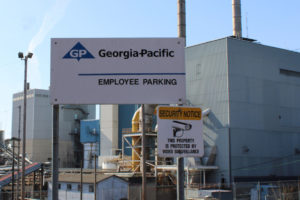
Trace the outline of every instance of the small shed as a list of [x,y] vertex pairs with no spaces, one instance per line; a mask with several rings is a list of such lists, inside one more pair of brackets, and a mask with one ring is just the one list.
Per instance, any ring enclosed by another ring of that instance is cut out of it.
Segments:
[[[96,200],[108,200],[106,199],[114,200],[118,200],[122,199],[123,200],[128,199],[128,189],[129,185],[127,180],[114,175],[97,174],[96,183],[97,181],[96,194]],[[66,173],[59,175],[59,179],[58,192],[59,200],[73,200],[80,199],[80,173]],[[83,178],[82,182],[83,187],[82,194],[82,199],[94,199],[95,190],[94,189],[94,174],[83,174]],[[52,199],[52,183],[53,182],[49,181],[48,194],[48,199]]]

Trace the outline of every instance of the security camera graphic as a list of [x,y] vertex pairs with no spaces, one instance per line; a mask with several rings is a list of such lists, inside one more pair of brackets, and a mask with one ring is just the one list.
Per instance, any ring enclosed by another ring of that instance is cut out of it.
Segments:
[[185,132],[186,131],[187,131],[191,130],[192,126],[191,124],[186,123],[178,121],[173,121],[172,127],[173,133],[173,137],[182,137]]

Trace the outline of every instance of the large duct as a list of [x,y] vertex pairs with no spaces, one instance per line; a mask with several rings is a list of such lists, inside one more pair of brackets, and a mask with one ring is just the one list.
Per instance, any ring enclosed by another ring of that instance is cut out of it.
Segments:
[[233,36],[234,36],[238,38],[242,38],[242,31],[241,14],[241,0],[232,0],[232,9],[233,25]]
[[[140,137],[138,136],[133,136],[132,139],[132,147],[133,145],[132,152],[132,170],[135,171],[140,171],[139,162],[140,164],[140,159],[139,155],[141,154],[141,144]],[[133,118],[132,119],[132,132],[134,133],[141,132],[141,125],[140,121],[141,115],[141,106],[134,114]]]

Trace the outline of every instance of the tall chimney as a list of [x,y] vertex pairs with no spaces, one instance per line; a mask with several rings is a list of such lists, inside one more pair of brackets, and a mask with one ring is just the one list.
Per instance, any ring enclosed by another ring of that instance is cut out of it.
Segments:
[[186,39],[186,15],[185,0],[178,0],[178,37]]
[[232,0],[232,8],[233,24],[233,36],[238,37],[236,38],[241,38],[242,36],[242,31],[241,14],[241,0]]

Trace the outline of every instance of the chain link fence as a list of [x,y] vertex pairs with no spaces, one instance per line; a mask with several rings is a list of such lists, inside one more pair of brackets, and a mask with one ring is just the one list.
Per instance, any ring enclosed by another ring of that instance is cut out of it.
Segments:
[[277,181],[275,182],[241,182],[233,184],[233,194],[236,200],[242,200],[246,199],[255,200],[300,200],[300,182],[298,181]]
[[269,181],[267,182],[238,182],[231,185],[216,183],[213,184],[211,183],[203,185],[204,184],[189,184],[186,188],[186,199],[206,199],[235,200],[300,200],[300,181]]

